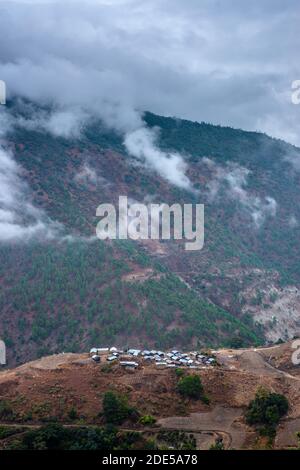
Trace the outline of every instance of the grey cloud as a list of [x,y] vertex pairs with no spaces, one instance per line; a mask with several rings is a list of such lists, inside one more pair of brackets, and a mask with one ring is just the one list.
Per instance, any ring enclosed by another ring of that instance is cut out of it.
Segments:
[[184,189],[191,190],[192,186],[191,183],[185,173],[187,168],[187,166],[180,154],[176,153],[167,153],[160,150],[156,144],[157,137],[155,128],[150,130],[144,127],[127,134],[124,143],[129,154],[144,162],[149,168],[153,169],[164,178],[173,184]]
[[[30,187],[23,181],[22,174],[22,169],[15,161],[12,154],[0,144],[0,242],[7,242],[14,241],[25,242],[33,238],[37,238],[45,240],[61,237],[63,233],[63,228],[60,224],[49,219],[46,214],[42,210],[35,207],[31,200]],[[14,123],[13,119],[3,106],[0,110],[0,139],[3,139]]]
[[288,220],[288,226],[293,229],[294,228],[298,227],[299,225],[299,223],[297,219],[294,215],[291,215]]
[[221,1],[211,0],[182,2],[181,0],[135,0],[113,1],[89,0],[83,3],[78,1],[50,2],[10,2],[3,0],[0,9],[0,39],[2,46],[0,54],[0,77],[6,80],[10,95],[19,94],[38,101],[55,100],[61,108],[60,113],[66,113],[65,107],[81,107],[87,112],[95,112],[109,124],[124,132],[131,132],[142,126],[139,111],[146,109],[157,113],[263,131],[299,144],[300,107],[291,104],[290,91],[291,82],[300,77],[300,68],[297,60],[300,43],[298,31],[300,9],[297,0],[240,2],[236,0]]
[[88,184],[89,183],[96,184],[98,179],[97,175],[94,169],[90,167],[86,162],[75,176],[75,181],[82,183]]
[[[186,189],[191,189],[183,156],[177,154],[167,154],[159,149],[156,142],[156,132],[146,128],[141,114],[145,109],[160,114],[262,131],[300,145],[300,107],[291,104],[291,82],[300,78],[300,65],[298,59],[300,44],[299,28],[300,8],[297,0],[254,0],[250,2],[209,0],[151,0],[87,0],[83,2],[75,0],[2,0],[0,4],[0,78],[6,80],[8,97],[21,96],[42,104],[53,103],[54,109],[50,116],[43,112],[33,113],[30,118],[13,118],[7,112],[0,113],[0,128],[5,132],[15,124],[38,129],[65,137],[78,137],[85,122],[95,115],[122,134],[129,153],[174,184]],[[0,194],[0,232],[22,237],[37,232],[54,234],[53,222],[46,221],[45,215],[31,205],[29,190],[22,182],[20,170],[10,155],[1,149],[0,182],[3,189]],[[228,195],[238,201],[251,216],[255,226],[261,225],[267,217],[276,216],[277,202],[270,197],[262,198],[251,195],[247,189],[247,170],[240,167],[217,169],[209,189],[211,198],[217,196],[221,186],[226,186]],[[85,180],[94,176],[87,168],[81,168]],[[289,160],[297,170],[300,166],[297,158],[290,155]],[[22,212],[29,218],[26,224],[21,216]]]
[[287,162],[291,165],[292,169],[296,172],[299,172],[300,170],[300,157],[299,152],[298,152],[295,150],[291,150],[286,154],[284,158],[286,162]]
[[38,111],[33,111],[30,117],[21,117],[14,116],[14,118],[10,118],[10,125],[22,127],[29,130],[40,130],[41,132],[46,131],[55,136],[69,138],[79,138],[86,121],[91,117],[80,108],[67,108],[65,109],[57,110],[50,112],[40,110]]
[[208,196],[211,201],[218,199],[222,190],[228,198],[238,202],[243,209],[245,211],[251,216],[253,224],[256,228],[260,228],[268,217],[275,217],[277,212],[277,201],[272,197],[267,195],[263,198],[253,194],[246,188],[248,183],[247,179],[251,171],[236,164],[228,163],[224,166],[220,166],[210,159],[206,157],[202,159],[203,163],[209,166],[212,172],[212,178],[208,185]]
[[76,174],[74,178],[76,182],[86,185],[91,184],[96,185],[100,180],[100,179],[95,170],[95,169],[90,166],[88,162],[84,162],[84,163]]
[[60,225],[49,220],[43,212],[35,207],[30,200],[29,189],[22,180],[20,175],[21,170],[9,153],[0,147],[0,241],[5,242],[12,241],[27,241],[33,238],[52,239],[59,235],[61,229]]

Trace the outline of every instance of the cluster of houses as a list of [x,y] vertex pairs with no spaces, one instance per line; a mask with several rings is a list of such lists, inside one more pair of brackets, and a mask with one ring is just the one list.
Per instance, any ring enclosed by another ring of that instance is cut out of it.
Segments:
[[151,363],[160,368],[188,367],[191,368],[205,368],[213,366],[217,363],[212,351],[212,354],[201,353],[196,351],[185,353],[175,350],[165,352],[157,350],[146,350],[134,349],[120,350],[114,346],[110,348],[92,348],[90,351],[90,355],[93,361],[100,362],[102,358],[111,363],[118,362],[122,367],[129,368],[136,368],[141,364]]

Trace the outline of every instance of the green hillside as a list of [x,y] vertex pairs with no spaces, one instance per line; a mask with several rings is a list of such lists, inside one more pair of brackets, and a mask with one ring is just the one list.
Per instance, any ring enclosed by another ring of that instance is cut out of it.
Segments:
[[[108,130],[99,121],[89,125],[80,139],[56,138],[45,132],[19,127],[8,134],[3,145],[12,151],[15,159],[24,169],[23,176],[33,193],[33,202],[52,219],[64,224],[64,232],[73,235],[73,241],[34,242],[2,244],[0,248],[1,263],[0,334],[7,341],[9,361],[21,362],[46,353],[64,350],[80,351],[96,344],[171,347],[210,346],[237,344],[251,345],[264,342],[265,329],[244,306],[265,303],[264,295],[256,288],[254,297],[249,299],[245,293],[261,279],[268,280],[279,288],[292,285],[297,287],[300,279],[299,224],[289,227],[289,220],[300,220],[299,189],[299,174],[288,160],[300,155],[300,151],[292,146],[257,133],[157,116],[146,112],[144,119],[149,127],[159,126],[159,148],[180,152],[188,163],[188,175],[197,192],[190,192],[173,187],[154,172],[134,163],[122,144],[122,137]],[[158,202],[205,202],[205,246],[201,252],[186,253],[180,243],[164,242],[165,256],[158,255],[151,247],[131,242],[105,242],[80,240],[80,236],[95,235],[96,207],[102,202],[115,202],[120,193],[139,201],[151,196]],[[215,175],[202,158],[208,157],[220,171],[244,168],[249,170],[244,188],[248,202],[229,195],[226,180],[221,180],[218,197],[210,200],[208,188]],[[253,227],[250,210],[259,201],[266,206],[268,197],[277,201],[276,214],[266,216],[259,227]],[[97,175],[97,181],[80,180],[76,177],[84,165],[89,165]],[[136,280],[126,275],[145,270],[149,273],[143,280]],[[11,113],[26,113],[20,105],[11,105]]]

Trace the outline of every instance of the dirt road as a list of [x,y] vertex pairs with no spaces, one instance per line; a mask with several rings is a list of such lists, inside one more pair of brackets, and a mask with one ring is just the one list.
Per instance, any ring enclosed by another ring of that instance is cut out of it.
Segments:
[[207,412],[193,413],[186,417],[172,417],[160,419],[158,422],[164,429],[169,429],[180,430],[188,432],[206,432],[208,431],[223,434],[226,448],[241,448],[245,440],[246,435],[245,426],[238,421],[242,414],[242,410],[237,408],[226,408],[218,405],[211,411]]

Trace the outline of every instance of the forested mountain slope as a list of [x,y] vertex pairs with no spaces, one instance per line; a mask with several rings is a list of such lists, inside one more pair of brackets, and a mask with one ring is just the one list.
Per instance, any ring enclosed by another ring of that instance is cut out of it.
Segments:
[[[33,237],[27,240],[2,241],[0,248],[1,289],[0,304],[0,334],[7,342],[9,362],[21,362],[43,354],[62,350],[81,351],[96,344],[173,347],[240,344],[251,345],[293,336],[298,332],[300,300],[298,290],[300,277],[299,232],[300,210],[299,199],[300,149],[261,134],[162,117],[146,113],[144,119],[148,128],[158,127],[158,146],[162,151],[180,153],[186,164],[186,174],[192,185],[192,189],[183,189],[172,184],[158,173],[128,154],[121,135],[105,127],[97,119],[82,128],[81,137],[58,137],[36,126],[25,125],[21,120],[9,129],[1,140],[1,146],[18,163],[22,181],[27,183],[26,196],[44,217],[44,223],[60,223],[59,237]],[[202,251],[186,252],[181,242],[141,243],[129,241],[100,241],[95,239],[96,209],[101,202],[117,203],[119,194],[138,202],[205,203],[205,245]],[[9,114],[27,119],[28,107],[17,104],[9,104]]]

